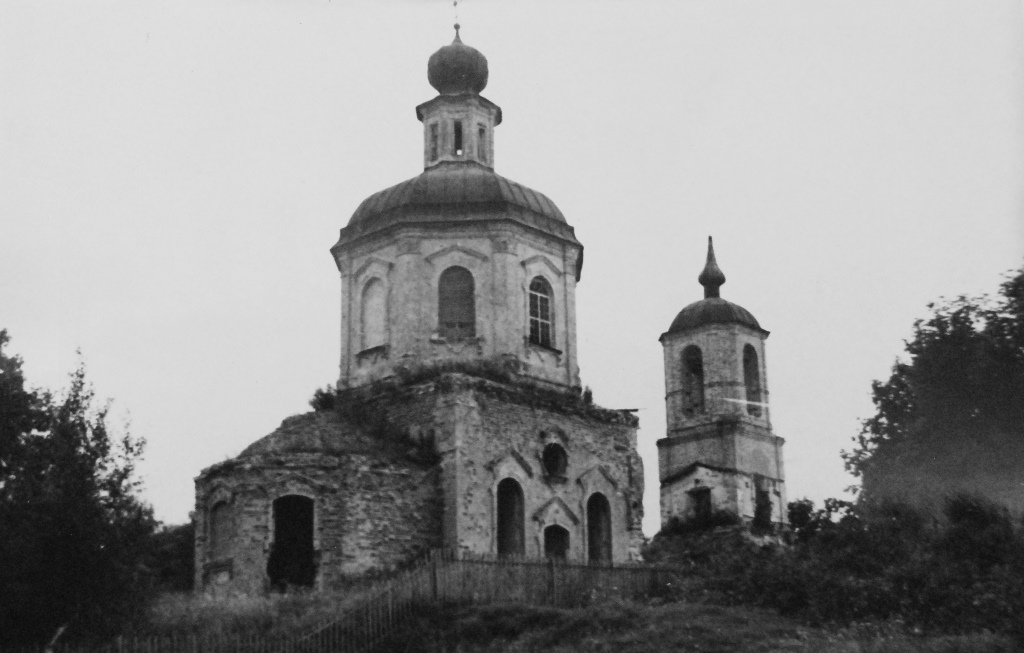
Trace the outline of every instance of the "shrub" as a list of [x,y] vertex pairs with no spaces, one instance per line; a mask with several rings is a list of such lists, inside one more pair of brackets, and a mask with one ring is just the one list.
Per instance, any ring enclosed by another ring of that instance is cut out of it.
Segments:
[[986,630],[1024,638],[1024,624],[1018,615],[1024,614],[1024,535],[1015,530],[1005,510],[976,497],[953,497],[946,503],[946,523],[939,523],[909,505],[891,502],[855,505],[830,499],[820,511],[808,500],[794,502],[788,506],[793,535],[788,546],[759,545],[740,529],[703,530],[688,521],[671,521],[653,540],[643,553],[648,560],[688,565],[691,573],[676,598],[707,598],[716,602],[754,604],[797,616],[811,623],[853,623],[894,619],[925,632],[959,634]]

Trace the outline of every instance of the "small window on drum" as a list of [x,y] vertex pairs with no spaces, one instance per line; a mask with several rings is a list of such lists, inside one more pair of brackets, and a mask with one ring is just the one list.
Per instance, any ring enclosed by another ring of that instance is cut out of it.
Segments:
[[429,144],[430,162],[433,162],[437,160],[439,156],[439,140],[438,123],[432,123],[429,127]]
[[529,288],[529,343],[546,347],[553,347],[553,333],[552,292],[551,287],[543,277],[536,277],[531,282]]
[[550,477],[554,477],[565,478],[567,467],[567,454],[564,448],[560,445],[555,443],[550,443],[544,449],[542,455],[542,460],[546,474]]
[[464,267],[454,266],[446,269],[439,278],[438,291],[439,298],[438,313],[438,330],[441,337],[449,341],[457,341],[475,337],[475,288],[472,274]]

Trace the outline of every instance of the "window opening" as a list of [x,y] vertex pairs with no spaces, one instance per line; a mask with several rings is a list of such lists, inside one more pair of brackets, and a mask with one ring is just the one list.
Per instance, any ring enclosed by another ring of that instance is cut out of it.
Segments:
[[485,163],[487,162],[486,143],[486,128],[482,125],[478,125],[477,153],[480,161]]
[[606,497],[600,493],[595,493],[589,499],[587,505],[588,539],[588,557],[591,562],[611,562],[612,556],[612,542],[610,505]]
[[701,349],[694,345],[690,345],[683,350],[683,410],[686,415],[691,416],[704,412],[705,408],[704,385],[704,374]]
[[463,139],[462,122],[459,120],[454,120],[454,156],[462,156],[463,152]]
[[472,274],[464,267],[454,266],[444,270],[439,279],[439,304],[438,327],[439,335],[445,339],[453,341],[475,337],[475,313],[474,282]]
[[560,445],[555,443],[550,443],[544,449],[542,455],[543,465],[548,476],[565,477],[567,466],[567,454],[564,448]]
[[230,506],[222,500],[210,512],[209,520],[210,528],[210,560],[218,560],[229,556],[231,539],[233,535],[233,526]]
[[363,288],[361,303],[361,349],[365,350],[386,344],[385,331],[386,301],[383,281],[378,278],[372,278]]
[[438,123],[431,123],[429,129],[430,162],[433,162],[437,160],[439,155],[439,144]]
[[531,282],[529,288],[529,343],[548,347],[552,347],[553,322],[551,310],[551,301],[552,291],[546,280],[541,277],[536,277]]
[[275,589],[284,590],[290,586],[303,587],[313,587],[316,571],[313,542],[313,519],[314,507],[313,500],[304,496],[290,495],[276,499],[273,504],[274,540],[268,562],[267,571],[271,584]]
[[516,480],[507,477],[498,484],[497,493],[497,552],[499,556],[522,556],[525,552],[524,545],[525,541],[524,530],[524,500],[522,488]]
[[555,524],[544,529],[544,545],[545,557],[564,561],[567,557],[569,548],[569,531],[562,527]]
[[751,344],[745,344],[743,352],[743,358],[744,380],[746,392],[747,408],[748,414],[755,416],[761,416],[762,412],[762,408],[760,404],[762,396],[760,378],[760,373],[757,352]]

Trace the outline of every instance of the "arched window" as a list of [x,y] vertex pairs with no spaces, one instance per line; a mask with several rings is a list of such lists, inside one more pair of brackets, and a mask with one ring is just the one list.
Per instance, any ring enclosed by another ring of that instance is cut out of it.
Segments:
[[553,319],[551,307],[552,301],[552,291],[550,286],[544,278],[537,276],[531,282],[529,288],[529,342],[546,347],[553,347]]
[[373,278],[364,286],[361,301],[361,349],[364,350],[386,344],[385,324],[386,320],[386,301],[384,283],[378,278]]
[[218,560],[229,556],[231,540],[233,536],[233,523],[230,505],[222,500],[215,505],[209,514],[209,548],[211,560]]
[[701,350],[696,345],[689,345],[683,351],[682,389],[683,397],[683,410],[686,415],[692,416],[704,412],[705,408],[703,363]]
[[761,404],[762,398],[760,375],[757,352],[751,344],[745,344],[743,352],[743,365],[745,389],[746,389],[747,411],[749,415],[760,416],[762,412]]
[[439,280],[438,330],[441,337],[447,340],[458,340],[475,337],[475,304],[473,275],[466,268],[454,266],[443,271]]
[[497,493],[497,552],[499,556],[524,555],[525,551],[524,520],[524,500],[522,488],[517,481],[511,478],[505,478],[498,484]]
[[595,493],[589,499],[587,505],[588,540],[588,557],[591,562],[611,562],[612,556],[612,542],[610,505],[606,497],[600,493]]
[[542,454],[542,458],[545,471],[548,476],[559,477],[565,477],[567,466],[567,454],[564,448],[560,445],[556,443],[551,443],[545,447]]
[[570,536],[569,531],[562,527],[557,525],[552,525],[544,529],[544,543],[545,557],[560,560],[566,560],[569,548]]
[[289,495],[278,498],[273,502],[274,540],[268,562],[267,571],[271,584],[277,589],[285,589],[289,586],[312,587],[316,576],[313,536],[314,528],[314,502],[311,498],[295,495]]

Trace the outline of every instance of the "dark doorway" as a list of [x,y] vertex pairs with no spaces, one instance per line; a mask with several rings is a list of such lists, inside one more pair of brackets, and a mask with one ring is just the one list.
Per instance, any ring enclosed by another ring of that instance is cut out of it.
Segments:
[[560,560],[566,560],[569,548],[569,531],[560,526],[554,525],[547,527],[544,531],[544,541],[545,557]]
[[696,488],[690,492],[693,499],[694,513],[694,517],[698,522],[705,523],[710,521],[712,513],[712,507],[711,492],[710,488]]
[[272,586],[276,589],[285,589],[289,586],[313,587],[316,571],[314,558],[313,529],[314,501],[304,496],[289,495],[276,499],[273,504],[274,540],[267,568],[267,572]]
[[612,543],[610,505],[606,497],[600,493],[594,493],[588,501],[587,506],[588,536],[588,552],[589,560],[593,562],[611,562],[612,556]]
[[521,556],[525,554],[524,519],[524,501],[523,492],[518,482],[510,478],[506,478],[499,483],[497,490],[497,547],[499,556]]

